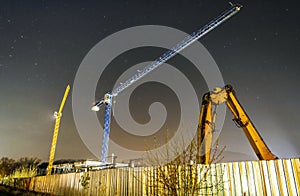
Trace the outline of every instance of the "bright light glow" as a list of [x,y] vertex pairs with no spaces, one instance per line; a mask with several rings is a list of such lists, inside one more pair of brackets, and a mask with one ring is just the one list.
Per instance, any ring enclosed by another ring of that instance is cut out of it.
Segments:
[[96,111],[96,112],[100,110],[101,109],[97,106],[93,106],[91,109],[92,111]]

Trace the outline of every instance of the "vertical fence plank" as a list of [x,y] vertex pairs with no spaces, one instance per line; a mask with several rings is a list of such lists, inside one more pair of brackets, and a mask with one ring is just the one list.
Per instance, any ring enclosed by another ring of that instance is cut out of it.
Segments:
[[297,187],[296,191],[297,189],[297,194],[300,195],[300,189],[299,191],[300,187],[300,159],[291,159],[292,164],[294,173],[296,186]]
[[288,190],[290,195],[297,195],[297,193],[295,179],[292,165],[290,160],[283,160],[285,170],[287,179]]
[[229,196],[231,195],[230,188],[231,187],[230,182],[229,169],[228,164],[224,163],[221,163],[221,164],[223,171],[223,180],[222,178],[223,184],[223,195],[225,196]]
[[266,194],[268,195],[272,195],[271,192],[270,181],[269,177],[269,173],[267,163],[266,161],[260,161],[260,165],[263,173],[262,176],[264,180],[263,180],[265,183],[264,189],[266,190]]
[[230,192],[232,196],[235,196],[236,194],[235,187],[236,187],[235,183],[234,170],[233,163],[228,163],[228,170],[230,178]]
[[273,161],[268,161],[267,164],[269,173],[270,185],[271,190],[272,194],[272,195],[276,196],[280,196],[279,186],[280,186],[278,179],[278,177],[276,171],[275,161],[271,160]]
[[256,191],[254,174],[252,162],[248,161],[249,162],[245,162],[246,169],[247,173],[248,189],[248,194],[251,195],[256,195]]
[[246,168],[246,163],[248,162],[239,162],[240,176],[241,181],[242,193],[244,195],[249,195],[248,179],[247,177],[248,175]]
[[241,176],[239,167],[239,163],[238,162],[234,162],[233,165],[233,173],[234,177],[235,189],[235,194],[238,195],[243,195],[242,191]]

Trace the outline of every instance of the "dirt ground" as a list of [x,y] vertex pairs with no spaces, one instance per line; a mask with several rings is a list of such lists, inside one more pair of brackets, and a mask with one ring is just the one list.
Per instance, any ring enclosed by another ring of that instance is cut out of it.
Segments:
[[0,185],[0,196],[49,196],[49,194],[37,193],[36,192],[20,190],[18,189],[6,186]]

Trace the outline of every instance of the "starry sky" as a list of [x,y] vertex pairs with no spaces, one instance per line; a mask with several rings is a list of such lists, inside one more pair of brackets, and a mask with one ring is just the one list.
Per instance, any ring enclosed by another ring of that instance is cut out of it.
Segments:
[[[48,159],[54,124],[53,114],[58,108],[67,83],[72,86],[78,68],[85,56],[94,45],[111,34],[126,28],[142,25],[162,25],[172,27],[188,33],[192,32],[208,22],[229,7],[228,1],[215,0],[171,1],[158,1],[154,0],[142,1],[63,1],[29,0],[25,1],[1,0],[0,13],[0,151],[0,157],[18,158],[23,157],[37,157],[43,160]],[[233,85],[239,99],[272,152],[281,158],[300,157],[300,133],[299,129],[300,93],[299,89],[300,59],[300,25],[299,21],[300,15],[296,0],[280,1],[241,1],[237,2],[245,6],[238,14],[200,40],[216,61],[226,83]],[[56,159],[78,158],[89,159],[97,158],[84,145],[77,131],[72,114],[72,101],[70,95],[65,107],[56,149]],[[220,139],[221,145],[226,146],[224,161],[253,160],[257,159],[242,130],[236,127],[232,121],[232,116],[228,111]],[[124,64],[137,63],[132,52],[128,56],[115,61],[120,67]],[[134,52],[140,56],[145,55],[148,60],[161,54],[161,50],[151,52],[152,56],[142,50]],[[98,84],[96,96],[103,94],[107,89]],[[197,91],[200,98],[207,90],[202,85]],[[132,114],[141,117],[138,121],[143,122],[143,114]],[[159,85],[154,90],[161,91]],[[113,132],[114,138],[119,134]],[[144,107],[141,103],[138,107]]]

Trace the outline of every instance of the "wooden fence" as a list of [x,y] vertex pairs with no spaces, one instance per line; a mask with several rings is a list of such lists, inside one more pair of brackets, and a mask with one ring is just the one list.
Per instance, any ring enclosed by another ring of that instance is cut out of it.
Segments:
[[[235,195],[239,196],[248,195],[279,195],[291,195],[295,196],[300,195],[300,159],[281,159],[273,161],[252,161],[214,164],[210,165],[210,172],[205,176],[206,180],[206,185],[201,187],[195,195]],[[11,186],[17,187],[38,192],[50,193],[52,195],[81,195],[104,196],[120,195],[123,196],[160,195],[158,188],[158,181],[155,180],[157,170],[154,168],[138,167],[136,168],[119,168],[109,169],[79,173],[57,174],[49,176],[40,176],[29,179],[16,179],[7,183]],[[207,186],[218,179],[220,179],[216,187]],[[198,170],[206,166],[197,166]],[[204,178],[199,175],[198,178]]]

